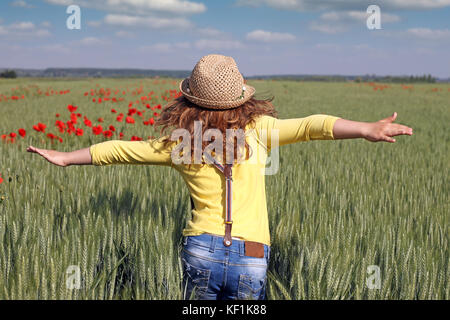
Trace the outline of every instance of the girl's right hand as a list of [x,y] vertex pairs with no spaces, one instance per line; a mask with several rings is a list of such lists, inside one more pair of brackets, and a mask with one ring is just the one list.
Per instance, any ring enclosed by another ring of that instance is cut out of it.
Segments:
[[35,153],[39,154],[41,156],[51,163],[55,165],[64,167],[68,165],[65,163],[64,154],[65,153],[54,150],[41,149],[31,146],[30,145],[27,149],[28,152]]
[[413,135],[413,130],[409,127],[404,125],[393,123],[397,117],[397,113],[394,111],[393,115],[386,118],[373,123],[368,123],[364,130],[363,137],[367,140],[373,142],[377,142],[381,141],[393,143],[396,141],[392,136],[403,135]]

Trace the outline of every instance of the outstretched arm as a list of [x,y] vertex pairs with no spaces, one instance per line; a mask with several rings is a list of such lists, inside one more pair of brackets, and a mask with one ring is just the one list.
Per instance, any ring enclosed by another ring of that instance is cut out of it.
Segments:
[[395,142],[393,136],[400,135],[412,135],[412,128],[399,124],[393,123],[397,116],[396,112],[391,116],[376,122],[361,122],[348,120],[334,116],[322,114],[315,114],[303,118],[283,119],[279,119],[269,116],[262,116],[257,123],[257,127],[258,138],[265,142],[268,149],[271,149],[272,135],[274,129],[278,134],[278,145],[281,146],[302,141],[319,140],[327,140],[346,139],[363,138],[369,141],[376,142],[380,141]]
[[91,155],[89,151],[90,147],[77,150],[70,152],[62,152],[54,150],[50,150],[37,148],[32,146],[27,147],[27,151],[32,153],[36,153],[40,155],[48,161],[53,164],[64,167],[71,165],[88,165],[92,164],[92,160]]
[[411,127],[394,123],[398,113],[394,112],[392,116],[386,118],[375,122],[360,122],[343,119],[339,119],[334,123],[333,132],[334,139],[342,139],[363,138],[369,141],[374,142],[384,141],[393,143],[396,141],[392,136],[403,135],[412,135],[413,131]]
[[163,137],[158,139],[143,141],[131,141],[111,140],[92,145],[90,147],[70,152],[61,152],[54,150],[41,149],[31,146],[27,148],[27,152],[37,153],[53,164],[64,167],[71,165],[85,165],[92,164],[97,166],[117,164],[146,164],[171,166],[171,149],[162,143]]

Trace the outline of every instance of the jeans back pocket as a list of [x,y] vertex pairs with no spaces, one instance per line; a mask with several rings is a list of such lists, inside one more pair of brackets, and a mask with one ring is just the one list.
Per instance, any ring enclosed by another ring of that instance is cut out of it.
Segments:
[[188,262],[184,258],[182,259],[183,265],[183,288],[185,291],[184,295],[185,299],[202,299],[208,288],[209,281],[211,273],[211,270],[199,268],[193,265]]
[[242,300],[258,300],[263,299],[265,294],[266,276],[259,278],[249,275],[242,274],[239,276],[238,295],[237,299]]

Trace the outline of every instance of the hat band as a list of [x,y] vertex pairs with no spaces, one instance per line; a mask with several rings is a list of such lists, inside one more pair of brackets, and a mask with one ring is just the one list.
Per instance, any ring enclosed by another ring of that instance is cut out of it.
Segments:
[[[244,98],[245,94],[246,88],[247,87],[243,86],[242,91],[240,96],[233,100],[236,101]],[[186,84],[186,90],[190,95],[191,93],[191,91],[189,85],[189,81],[187,81]]]

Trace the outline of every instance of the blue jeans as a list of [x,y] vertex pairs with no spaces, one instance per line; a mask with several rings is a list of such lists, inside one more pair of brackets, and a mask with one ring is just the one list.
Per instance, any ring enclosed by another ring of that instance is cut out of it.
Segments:
[[266,275],[270,254],[270,247],[264,244],[264,258],[258,258],[245,256],[245,250],[244,241],[233,239],[231,246],[227,247],[223,245],[223,236],[219,236],[208,234],[203,234],[198,236],[189,236],[183,238],[183,249],[181,253],[181,257],[183,266],[183,290],[185,299],[215,300],[230,299],[237,299],[241,300],[246,299],[260,300],[265,299],[267,273]]

